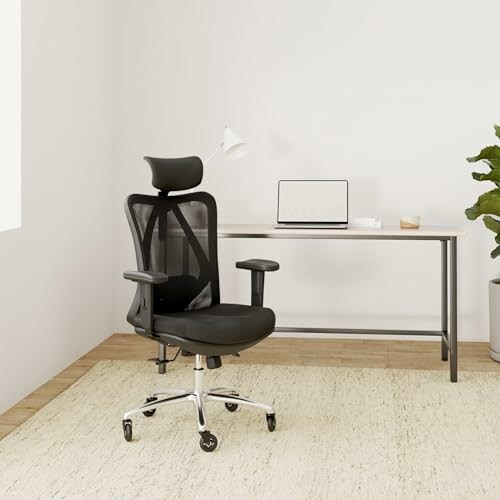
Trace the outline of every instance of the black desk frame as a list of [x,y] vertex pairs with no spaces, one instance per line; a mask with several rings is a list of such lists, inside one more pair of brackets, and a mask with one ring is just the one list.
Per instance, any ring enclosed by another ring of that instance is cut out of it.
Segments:
[[[290,239],[322,239],[405,240],[421,241],[426,240],[439,241],[441,246],[441,330],[395,330],[373,329],[323,328],[295,327],[276,327],[275,332],[293,332],[339,334],[407,335],[412,336],[441,336],[441,356],[443,361],[449,361],[450,378],[451,382],[458,382],[458,366],[457,337],[458,325],[457,302],[457,236],[450,236],[402,234],[397,235],[375,234],[371,233],[364,235],[329,231],[321,237],[295,233],[290,235],[286,231],[282,233],[268,232],[259,233],[255,232],[242,233],[237,231],[233,233],[224,231],[218,237],[225,238],[267,238]],[[159,344],[159,373],[165,373],[165,368],[166,348],[163,344]]]

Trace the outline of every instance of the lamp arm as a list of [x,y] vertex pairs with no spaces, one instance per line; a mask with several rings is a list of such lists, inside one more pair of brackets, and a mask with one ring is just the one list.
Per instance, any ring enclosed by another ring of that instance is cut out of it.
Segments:
[[208,158],[204,161],[204,165],[207,165],[219,152],[222,148],[224,143],[222,142]]

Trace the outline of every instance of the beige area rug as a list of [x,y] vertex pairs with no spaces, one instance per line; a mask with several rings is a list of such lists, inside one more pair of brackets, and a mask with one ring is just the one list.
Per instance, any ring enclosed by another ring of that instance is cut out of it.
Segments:
[[268,433],[262,412],[247,408],[231,413],[218,403],[207,403],[209,429],[219,438],[219,447],[214,453],[205,453],[199,447],[194,411],[190,404],[160,409],[152,419],[136,415],[134,422],[134,440],[128,444],[123,438],[121,420],[123,411],[136,405],[155,388],[162,386],[191,386],[192,366],[181,363],[171,364],[167,375],[159,376],[150,362],[105,361],[99,363],[83,377],[0,443],[0,499],[64,498],[121,499],[207,499],[454,498],[500,498],[500,373],[461,373],[459,384],[450,384],[447,372],[404,370],[252,365],[226,365],[220,370],[206,371],[206,381],[209,386],[235,385],[256,399],[272,402],[277,412],[277,431]]

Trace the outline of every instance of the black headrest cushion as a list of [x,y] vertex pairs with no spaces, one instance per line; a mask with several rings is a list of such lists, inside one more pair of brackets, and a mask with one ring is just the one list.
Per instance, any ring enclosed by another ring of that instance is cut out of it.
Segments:
[[203,176],[203,165],[200,157],[192,156],[194,157],[176,158],[171,159],[163,158],[144,157],[151,167],[152,171],[152,183],[154,187],[161,191],[167,191],[165,192],[184,190],[192,188],[200,184]]

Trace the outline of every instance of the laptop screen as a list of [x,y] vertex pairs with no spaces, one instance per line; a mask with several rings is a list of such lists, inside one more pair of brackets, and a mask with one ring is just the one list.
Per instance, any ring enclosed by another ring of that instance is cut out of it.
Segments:
[[280,180],[278,190],[278,223],[348,223],[348,182],[344,180]]

